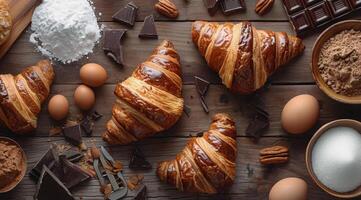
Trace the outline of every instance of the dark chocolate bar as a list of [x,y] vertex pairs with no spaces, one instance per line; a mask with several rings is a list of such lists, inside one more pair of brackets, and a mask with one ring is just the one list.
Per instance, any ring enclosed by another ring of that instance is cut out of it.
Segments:
[[220,4],[221,4],[222,9],[223,13],[227,15],[240,11],[245,10],[246,8],[244,1],[245,0],[221,0]]
[[216,12],[218,8],[219,0],[203,0],[203,2],[205,6],[208,10],[209,14],[214,15]]
[[321,31],[329,25],[334,23],[348,16],[352,13],[358,13],[361,9],[361,0],[282,0],[283,4],[294,30],[298,36],[302,36],[319,31]]
[[63,128],[63,134],[66,140],[70,143],[76,146],[79,146],[82,142],[82,129],[80,124],[77,125]]
[[130,26],[134,26],[137,13],[138,8],[133,2],[129,2],[125,7],[121,9],[111,17],[116,21]]
[[158,37],[158,36],[155,24],[153,15],[152,15],[145,17],[144,23],[142,28],[139,34],[139,38],[148,39],[157,39]]

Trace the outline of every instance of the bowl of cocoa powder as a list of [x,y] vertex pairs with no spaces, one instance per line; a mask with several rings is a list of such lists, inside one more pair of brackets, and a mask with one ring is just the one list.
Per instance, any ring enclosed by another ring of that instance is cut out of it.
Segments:
[[26,156],[24,152],[18,143],[11,139],[6,137],[0,137],[0,193],[4,193],[9,191],[16,187],[21,181],[25,175],[27,166]]
[[318,38],[313,48],[311,68],[313,76],[319,88],[330,97],[340,102],[350,104],[361,104],[361,20],[347,20],[335,24],[324,31]]

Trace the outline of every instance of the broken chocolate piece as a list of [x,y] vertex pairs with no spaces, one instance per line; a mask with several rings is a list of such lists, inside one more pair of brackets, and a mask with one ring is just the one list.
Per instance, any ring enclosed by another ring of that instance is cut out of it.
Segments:
[[144,155],[141,150],[137,147],[136,146],[130,155],[130,159],[129,166],[130,169],[141,170],[143,170],[152,169],[152,165],[147,161]]
[[203,79],[197,76],[194,76],[195,80],[196,87],[198,92],[201,96],[205,96],[209,88],[210,84],[210,82]]
[[46,167],[51,168],[54,164],[56,157],[58,156],[56,151],[52,144],[50,147],[50,148],[43,156],[34,166],[29,173],[32,178],[36,181],[38,180],[41,175],[43,168],[43,166],[48,166]]
[[89,113],[89,118],[90,116],[92,120],[96,121],[100,119],[103,115],[99,113],[96,111],[92,111],[90,115]]
[[77,185],[90,178],[90,176],[83,170],[78,166],[72,163],[68,160],[66,158],[64,155],[60,155],[62,156],[59,156],[58,160],[51,169],[51,170],[67,188],[71,188]]
[[208,115],[209,111],[208,105],[207,105],[203,96],[200,96],[201,105],[202,105],[204,111],[205,111]]
[[139,34],[139,38],[148,39],[157,39],[158,37],[157,31],[156,28],[154,21],[154,19],[153,15],[152,15],[145,17],[144,23],[142,28]]
[[126,33],[126,30],[124,29],[109,29],[104,31],[104,40],[103,49],[107,56],[111,58],[117,63],[123,66],[124,66],[124,61],[123,50],[121,44],[122,39]]
[[82,142],[82,130],[80,125],[79,124],[77,125],[63,128],[63,134],[66,140],[70,143],[76,146],[79,146]]
[[137,191],[134,198],[132,199],[135,200],[147,200],[147,190],[145,185],[142,185]]
[[184,110],[183,108],[184,113],[188,116],[186,117],[190,117],[191,109],[188,105],[184,104]]
[[221,5],[223,13],[227,15],[232,14],[236,12],[245,10],[246,8],[244,1],[245,0],[221,0]]
[[255,140],[256,141],[260,138],[263,133],[268,129],[270,124],[269,120],[269,116],[268,112],[264,110],[261,106],[257,106],[256,104],[255,108],[256,112],[252,119],[250,121],[248,126],[246,130],[246,135],[253,137]]
[[82,157],[83,159],[84,155],[78,150],[70,149],[66,151],[61,154],[62,155],[64,155],[69,161],[75,163],[73,162],[77,162],[81,160]]
[[34,198],[36,200],[50,200],[48,199],[57,200],[76,200],[73,196],[63,183],[45,166],[44,166],[38,183],[36,192]]
[[112,17],[114,20],[119,22],[130,26],[134,26],[137,13],[138,8],[133,2],[129,2],[125,7],[121,9],[112,16]]
[[205,6],[208,10],[209,14],[214,15],[216,13],[218,6],[218,4],[219,0],[203,0],[203,2]]
[[83,120],[82,120],[81,124],[80,124],[83,130],[87,136],[91,136],[92,133],[94,128],[94,122],[87,117]]

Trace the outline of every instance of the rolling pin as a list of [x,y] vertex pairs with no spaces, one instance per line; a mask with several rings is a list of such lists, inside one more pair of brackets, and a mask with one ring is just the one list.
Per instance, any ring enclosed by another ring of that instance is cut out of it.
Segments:
[[9,50],[16,40],[30,23],[32,18],[32,15],[36,7],[41,1],[42,0],[7,0],[9,5],[10,13],[13,21],[13,25],[12,30],[8,39],[4,44],[0,46],[0,59],[5,55],[8,50]]

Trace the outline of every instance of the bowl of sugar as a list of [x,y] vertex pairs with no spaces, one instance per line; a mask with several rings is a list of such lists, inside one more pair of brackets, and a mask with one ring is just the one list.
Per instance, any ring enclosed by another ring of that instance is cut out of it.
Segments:
[[324,125],[314,134],[309,143],[306,150],[306,165],[309,174],[315,183],[322,189],[329,194],[339,198],[352,198],[361,196],[361,122],[349,119],[339,119]]

